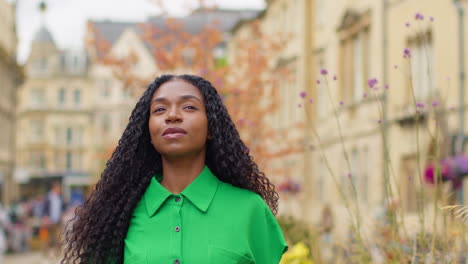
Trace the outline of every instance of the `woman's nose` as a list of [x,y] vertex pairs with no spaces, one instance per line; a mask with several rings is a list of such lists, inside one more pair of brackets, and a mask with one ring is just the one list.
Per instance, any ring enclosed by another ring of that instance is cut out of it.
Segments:
[[182,119],[182,117],[180,111],[175,107],[174,107],[169,110],[169,111],[166,118],[166,122],[174,122],[179,121],[179,123]]

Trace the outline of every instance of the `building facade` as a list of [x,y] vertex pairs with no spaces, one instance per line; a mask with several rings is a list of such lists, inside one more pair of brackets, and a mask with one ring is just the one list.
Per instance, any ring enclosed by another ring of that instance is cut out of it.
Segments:
[[17,151],[16,155],[18,176],[17,180],[21,187],[21,197],[30,197],[46,192],[52,181],[60,181],[64,186],[64,193],[67,197],[74,188],[84,191],[91,183],[91,175],[95,158],[92,149],[92,145],[94,141],[93,128],[93,115],[92,108],[96,102],[94,98],[94,84],[88,76],[88,63],[86,54],[80,50],[60,50],[56,45],[50,32],[43,25],[36,34],[32,43],[31,52],[25,64],[26,79],[18,92],[18,102]]
[[[350,216],[345,201],[357,201],[363,225],[370,232],[378,214],[386,204],[396,200],[404,213],[404,220],[409,230],[416,231],[418,206],[429,218],[433,212],[434,185],[424,182],[423,177],[436,145],[440,149],[439,158],[450,157],[460,152],[454,139],[460,130],[460,111],[460,82],[459,61],[466,65],[466,55],[460,53],[459,40],[467,33],[458,34],[458,8],[452,1],[426,1],[424,7],[416,0],[389,1],[351,0],[284,1],[270,0],[263,14],[258,17],[264,28],[272,34],[283,32],[293,33],[282,54],[271,59],[290,69],[296,77],[278,89],[282,99],[278,111],[278,119],[271,121],[278,129],[294,127],[293,122],[304,120],[303,134],[304,153],[282,157],[278,165],[285,168],[293,161],[292,175],[297,175],[295,180],[303,187],[298,196],[280,195],[280,213],[292,214],[312,224],[319,223],[322,209],[326,205],[331,207],[337,220],[335,233],[345,236],[348,231]],[[454,203],[466,202],[466,176],[463,192],[455,191],[447,182],[443,187]],[[243,25],[236,29],[234,38],[249,35],[248,25]],[[303,105],[312,100],[307,117],[297,107],[298,102]],[[438,145],[432,137],[436,121],[440,125]],[[300,101],[298,94],[306,91],[305,100]],[[460,1],[460,8],[467,8],[465,1]],[[421,118],[420,126],[415,123],[416,118]],[[422,189],[424,193],[423,197],[417,198]]]
[[16,117],[15,113],[16,101],[16,91],[22,79],[22,71],[16,62],[17,46],[16,26],[15,17],[15,5],[4,0],[0,0],[0,95],[0,128],[2,135],[0,138],[0,181],[1,203],[8,204],[17,197],[17,190],[14,179],[15,155],[15,151]]

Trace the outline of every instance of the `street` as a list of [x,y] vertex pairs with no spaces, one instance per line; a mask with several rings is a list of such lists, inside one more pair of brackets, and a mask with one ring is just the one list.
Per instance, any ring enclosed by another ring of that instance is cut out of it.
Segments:
[[42,256],[43,255],[39,252],[31,252],[27,253],[21,254],[8,255],[4,257],[4,261],[2,263],[0,260],[0,264],[54,264],[59,262],[59,260],[57,259],[48,259]]

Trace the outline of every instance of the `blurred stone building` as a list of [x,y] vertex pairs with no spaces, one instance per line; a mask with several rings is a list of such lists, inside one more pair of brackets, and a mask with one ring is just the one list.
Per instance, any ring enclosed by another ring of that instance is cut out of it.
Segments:
[[0,140],[0,183],[1,203],[8,204],[16,197],[17,189],[14,181],[15,153],[15,131],[16,119],[15,115],[16,99],[16,91],[22,79],[22,71],[16,62],[17,48],[17,42],[15,12],[15,5],[5,0],[0,0],[0,95],[0,129],[1,133]]
[[[303,153],[284,157],[277,165],[291,169],[284,175],[275,175],[276,185],[290,176],[302,187],[299,194],[280,193],[280,213],[293,215],[311,224],[319,224],[321,211],[325,204],[329,204],[337,220],[335,232],[343,236],[348,234],[350,217],[344,201],[358,200],[360,209],[359,213],[366,230],[372,232],[377,216],[387,204],[396,202],[404,213],[404,219],[409,231],[418,231],[417,207],[423,208],[428,218],[433,212],[434,186],[423,181],[424,172],[436,146],[440,147],[440,158],[457,154],[455,136],[459,133],[460,95],[460,81],[459,62],[466,66],[466,54],[461,54],[459,40],[466,37],[467,32],[458,33],[458,11],[454,1],[432,1],[404,0],[400,1],[346,0],[297,0],[291,1],[269,0],[265,11],[257,18],[269,36],[285,32],[293,35],[280,56],[271,60],[279,66],[287,67],[296,77],[280,87],[281,103],[278,109],[278,119],[271,122],[280,130],[293,127],[294,122],[305,121]],[[233,39],[248,36],[252,21],[244,21],[235,28]],[[303,91],[307,93],[305,100],[313,99],[307,118],[296,106],[307,103],[298,96]],[[455,204],[463,202],[449,182],[443,186]],[[436,121],[440,126],[440,142],[436,144],[427,128],[433,128]],[[409,49],[411,61],[403,56],[405,47]],[[416,110],[420,111],[421,125],[417,126],[415,121],[418,115]],[[465,176],[464,199],[467,203],[467,181]],[[468,8],[466,1],[460,1],[460,8]],[[426,193],[418,200],[417,196],[422,190]],[[241,52],[231,45],[232,53]],[[464,130],[468,130],[465,113]],[[315,132],[321,137],[316,139]]]
[[91,183],[92,163],[94,159],[92,145],[94,141],[92,124],[95,89],[94,84],[88,76],[88,61],[85,52],[81,50],[62,50],[57,47],[51,34],[45,26],[41,26],[37,32],[33,40],[30,54],[25,65],[26,80],[18,92],[18,114],[16,163],[18,172],[18,181],[21,186],[21,196],[29,197],[46,192],[51,182],[57,180],[63,183],[65,195],[68,196],[71,188],[85,189]]

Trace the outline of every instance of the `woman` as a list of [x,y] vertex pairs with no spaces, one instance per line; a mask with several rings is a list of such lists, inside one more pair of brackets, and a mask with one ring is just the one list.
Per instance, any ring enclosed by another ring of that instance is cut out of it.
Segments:
[[150,85],[137,104],[115,151],[94,190],[83,206],[78,208],[75,222],[71,230],[66,233],[67,247],[62,263],[119,263],[132,264],[155,263],[193,264],[216,263],[241,263],[276,264],[287,249],[282,233],[272,213],[276,213],[278,197],[274,187],[258,168],[241,139],[216,89],[207,81],[199,77],[187,75],[177,76],[165,75],[158,78]]

